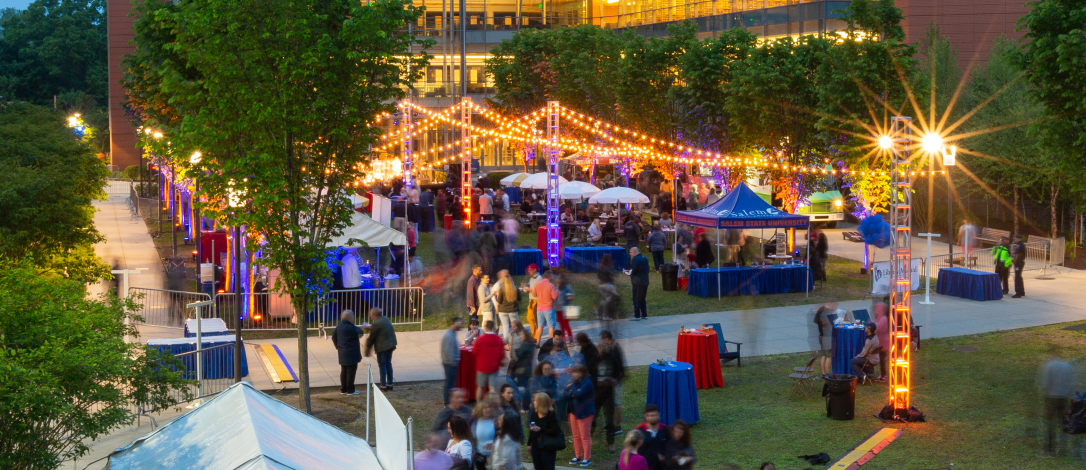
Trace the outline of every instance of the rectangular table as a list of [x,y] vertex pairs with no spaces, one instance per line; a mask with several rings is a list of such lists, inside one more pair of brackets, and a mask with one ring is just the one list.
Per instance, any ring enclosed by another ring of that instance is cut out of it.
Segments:
[[[704,298],[717,296],[718,288],[718,276],[722,276],[719,282],[721,294],[725,296],[771,294],[797,292],[803,292],[814,289],[813,279],[806,265],[780,265],[776,266],[700,268],[691,270],[686,293]],[[804,286],[805,279],[808,285]]]
[[996,300],[1002,299],[1003,295],[1001,281],[997,274],[969,269],[953,267],[955,268],[939,268],[936,292],[939,294],[960,297],[979,301]]
[[626,269],[626,261],[627,253],[625,248],[612,246],[596,246],[592,247],[568,247],[564,248],[563,264],[569,272],[577,273],[588,272],[595,272],[598,270],[599,260],[606,254],[610,254],[614,263],[614,270],[619,271]]
[[[219,347],[204,353],[203,364],[203,374],[205,379],[234,378],[234,347]],[[168,338],[166,339],[152,339],[148,341],[147,346],[176,356],[185,353],[196,351],[196,338]],[[230,336],[202,336],[203,350],[223,345],[233,345],[236,337]],[[196,354],[188,354],[180,358],[186,371],[185,378],[194,379],[196,368]],[[242,378],[248,376],[247,362],[243,342],[241,353],[241,372]]]
[[538,266],[543,266],[543,256],[542,251],[538,249],[522,248],[511,250],[512,260],[512,275],[524,275],[529,264],[535,264]]
[[[229,331],[224,321],[218,318],[204,318],[201,322],[201,336],[205,339],[210,336],[228,335]],[[196,338],[196,319],[189,319],[185,321],[184,332],[184,337]]]

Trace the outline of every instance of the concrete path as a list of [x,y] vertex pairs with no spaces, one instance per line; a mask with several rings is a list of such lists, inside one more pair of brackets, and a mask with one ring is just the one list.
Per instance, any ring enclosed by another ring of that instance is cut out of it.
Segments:
[[[142,273],[130,275],[129,287],[163,288],[165,284],[165,276],[163,264],[155,248],[151,237],[142,219],[133,219],[124,198],[115,196],[105,201],[96,201],[92,204],[96,210],[94,218],[95,227],[106,239],[94,246],[95,253],[111,266],[118,266],[122,269],[142,270]],[[108,287],[106,283],[89,286],[89,293],[94,294],[105,292]]]

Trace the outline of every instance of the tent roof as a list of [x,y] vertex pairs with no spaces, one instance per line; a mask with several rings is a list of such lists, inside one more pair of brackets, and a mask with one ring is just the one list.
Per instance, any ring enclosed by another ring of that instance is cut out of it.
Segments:
[[722,198],[712,204],[694,211],[679,211],[676,215],[676,222],[685,223],[703,227],[726,228],[792,228],[807,227],[809,223],[809,216],[792,214],[775,208],[760,197],[744,183],[739,185]]
[[250,383],[240,382],[200,406],[128,445],[114,451],[109,457],[109,470],[120,470],[151,468],[171,469],[212,468],[228,470],[281,470],[327,468],[352,468],[381,470],[381,466],[368,445],[362,440],[296,409],[257,390]]
[[361,240],[371,247],[382,247],[390,245],[407,245],[406,234],[382,224],[363,214],[356,212],[352,217],[352,225],[344,230],[342,235],[331,240],[328,246],[342,246],[347,247],[360,246],[356,243],[348,243],[349,239],[353,238]]

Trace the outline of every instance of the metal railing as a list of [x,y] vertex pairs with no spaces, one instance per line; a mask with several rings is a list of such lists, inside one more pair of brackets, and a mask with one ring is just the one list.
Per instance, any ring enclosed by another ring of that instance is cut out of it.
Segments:
[[129,197],[131,192],[131,186],[132,180],[125,178],[107,178],[106,184],[103,189],[107,194],[109,198],[122,198]]
[[[931,259],[932,277],[938,277],[938,268],[951,267],[964,267],[977,270],[994,272],[995,266],[995,261],[991,253],[992,247],[976,248],[969,251],[967,264],[965,260],[965,253],[957,251],[953,254],[933,255]],[[1026,253],[1024,271],[1043,270],[1050,266],[1063,263],[1063,250],[1062,239],[1060,239],[1060,253],[1056,253],[1054,240],[1052,249],[1048,241],[1025,243]]]
[[[398,288],[341,290],[329,292],[320,306],[308,310],[306,318],[310,329],[331,328],[337,324],[342,310],[349,309],[356,313],[356,323],[368,321],[366,315],[370,308],[379,307],[394,325],[419,325],[421,330],[424,316],[424,290],[419,287],[402,287]],[[243,315],[234,315],[236,308],[236,293],[220,293],[215,296],[214,313],[227,323],[228,328],[234,329],[234,318],[241,318],[242,331],[293,330],[297,328],[297,317],[291,296],[274,292],[264,293],[242,293]]]
[[[197,302],[211,300],[209,294],[134,287],[129,287],[129,297],[141,307],[137,313],[143,320],[135,323],[139,325],[145,325],[170,328],[183,328],[185,319],[194,318],[194,309],[188,309],[186,305]],[[212,309],[204,309],[203,318],[213,318],[217,317]]]
[[[191,351],[178,354],[174,356],[181,361],[183,368],[183,377],[198,382],[187,387],[193,398],[202,398],[220,393],[234,384],[235,348],[235,343],[226,343],[195,351]],[[175,398],[175,402],[182,402],[185,396],[183,389],[175,389],[171,393]]]
[[145,198],[138,195],[135,184],[131,184],[129,190],[129,203],[133,208],[137,216],[144,217],[151,215],[157,216],[160,202],[157,198]]

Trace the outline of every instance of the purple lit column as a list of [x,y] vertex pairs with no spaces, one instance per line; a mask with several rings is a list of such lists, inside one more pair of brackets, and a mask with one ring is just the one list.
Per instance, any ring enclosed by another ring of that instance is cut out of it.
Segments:
[[558,267],[560,263],[559,245],[560,241],[559,212],[559,170],[558,166],[560,157],[559,124],[560,105],[558,101],[547,101],[547,130],[549,143],[548,154],[547,215],[547,251],[548,265],[552,268]]

